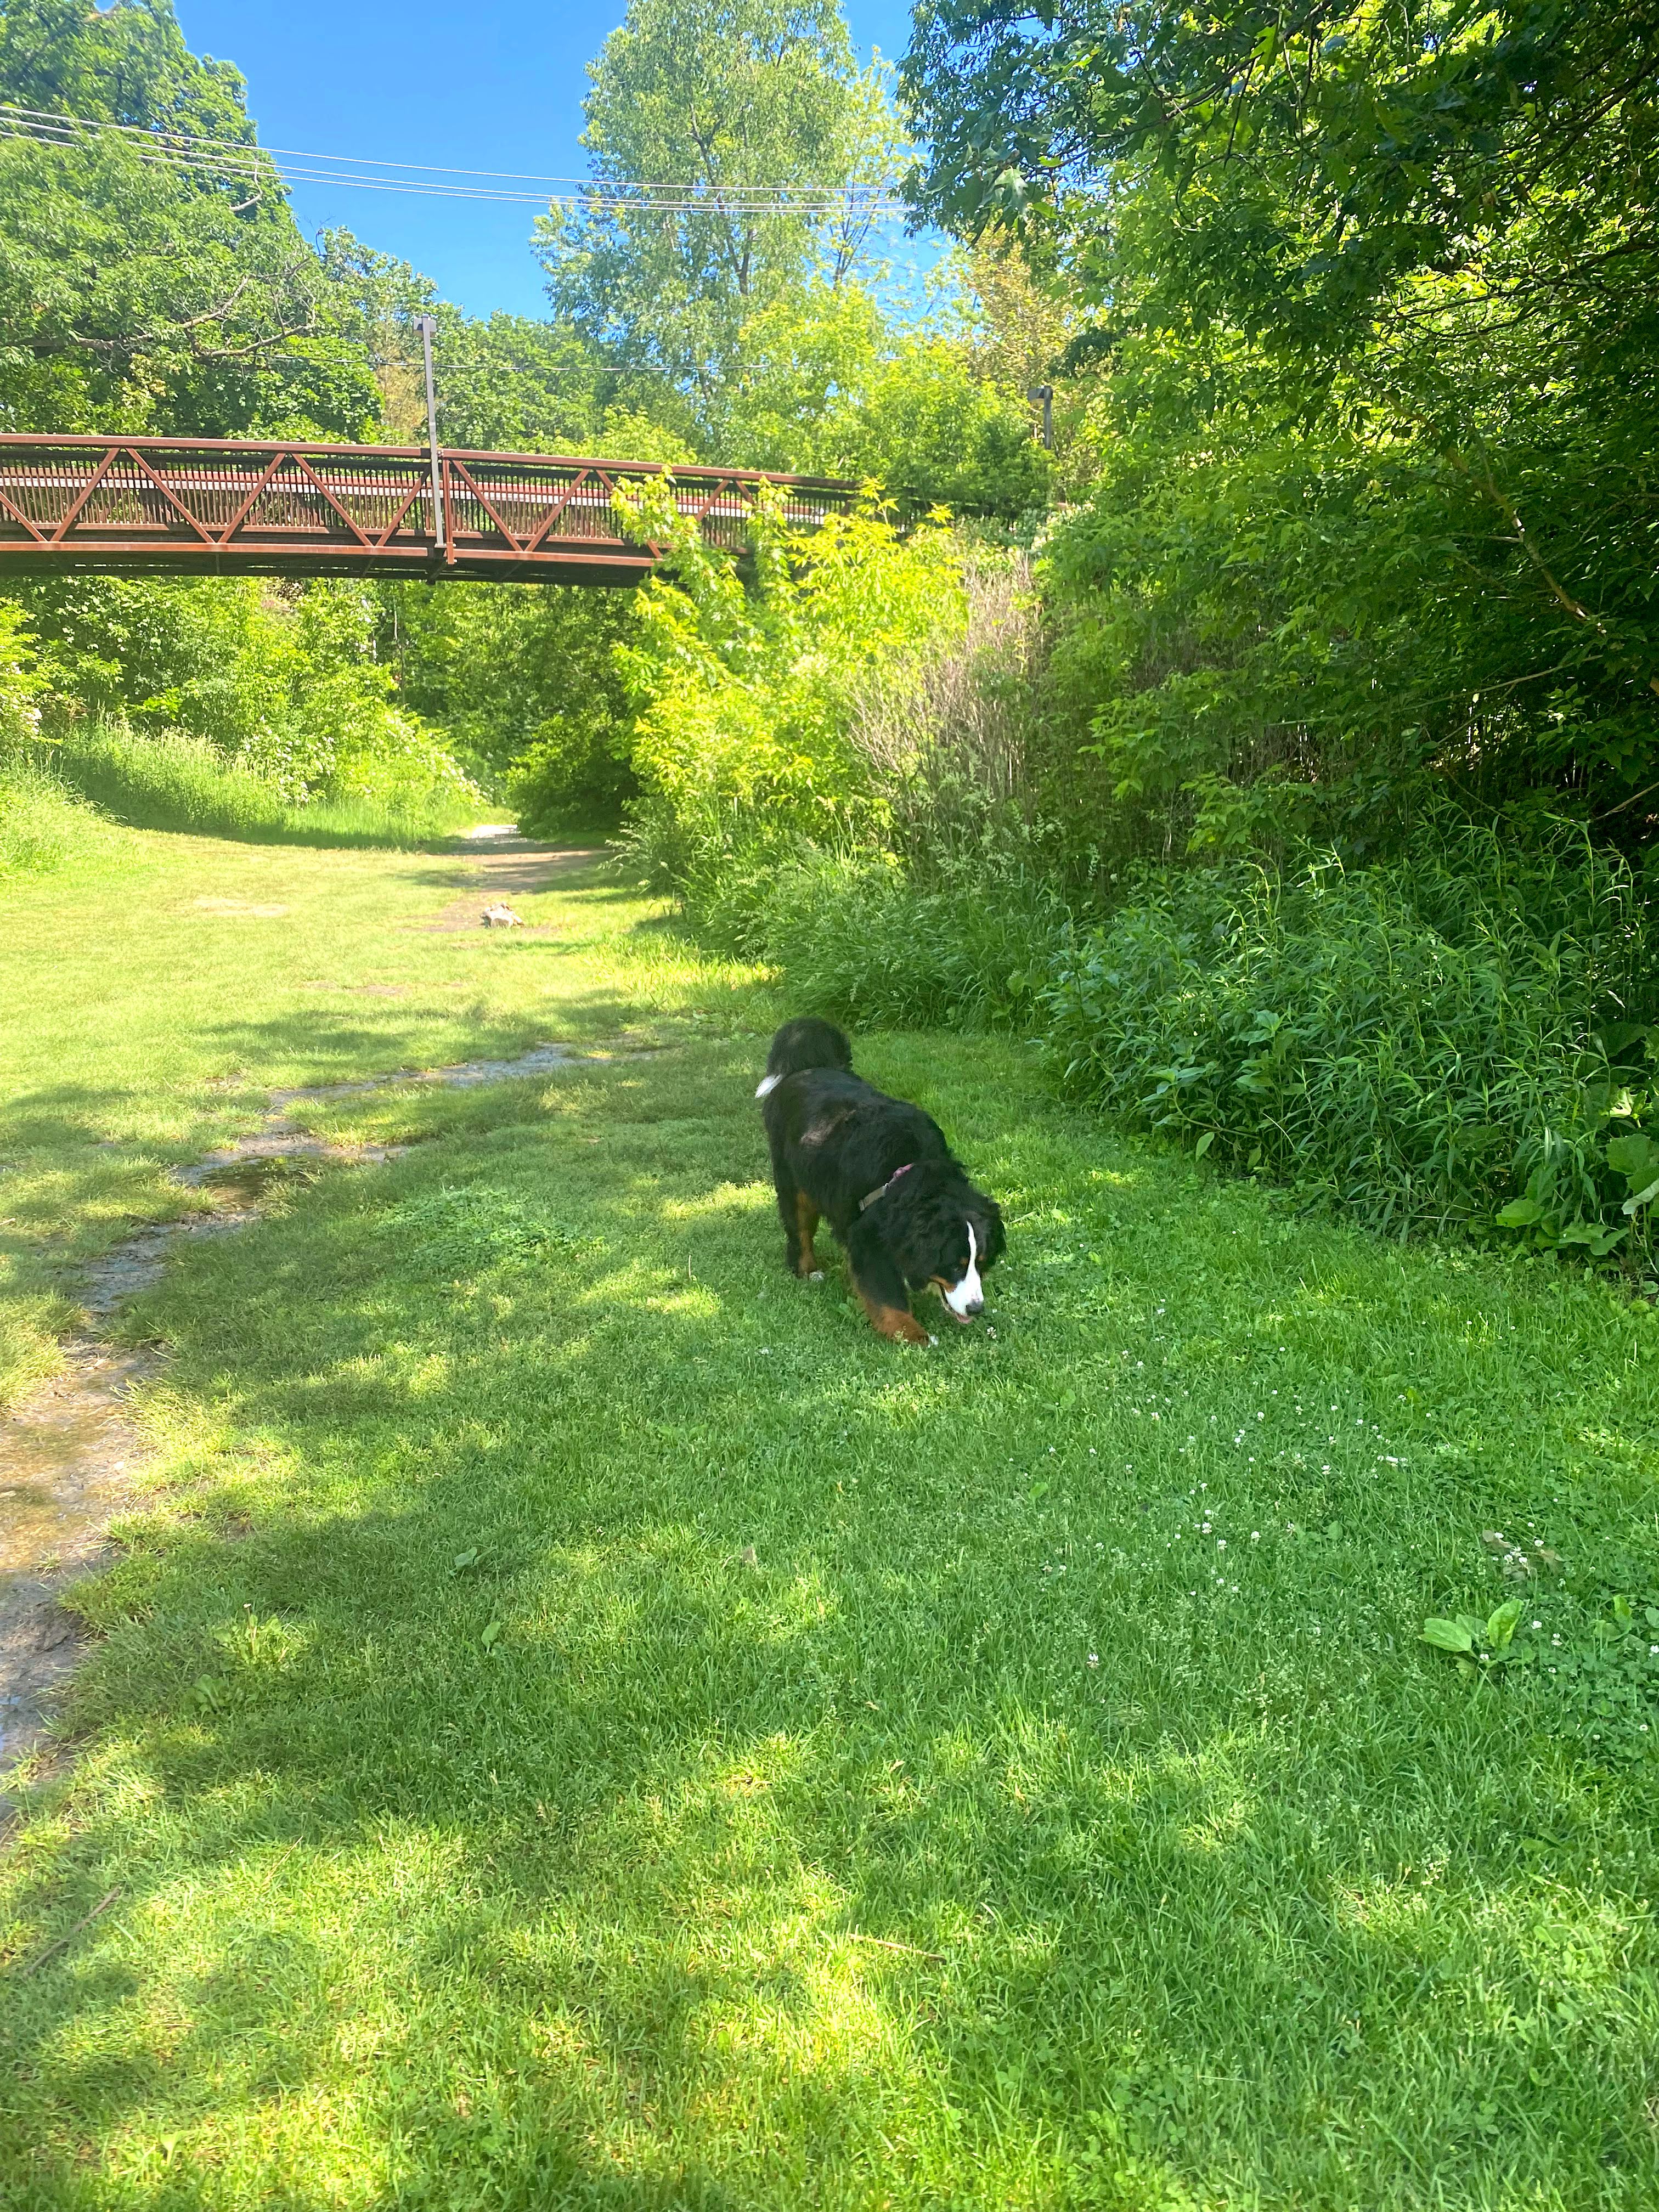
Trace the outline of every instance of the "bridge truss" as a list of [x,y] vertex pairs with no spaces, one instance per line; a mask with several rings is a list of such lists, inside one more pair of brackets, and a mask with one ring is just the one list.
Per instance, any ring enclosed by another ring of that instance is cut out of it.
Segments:
[[[633,584],[653,568],[663,549],[630,538],[613,510],[616,493],[665,473],[659,465],[462,451],[167,438],[126,438],[0,434],[0,576],[71,573],[463,577],[611,586]],[[678,466],[670,477],[675,503],[714,544],[740,550],[763,487],[771,487],[793,525],[812,528],[855,500],[858,488],[847,481]]]

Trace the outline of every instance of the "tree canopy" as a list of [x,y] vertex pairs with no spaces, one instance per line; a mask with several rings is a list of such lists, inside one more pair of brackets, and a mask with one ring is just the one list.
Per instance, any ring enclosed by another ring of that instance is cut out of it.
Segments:
[[[8,0],[0,18],[0,88],[15,106],[107,128],[65,129],[59,144],[19,134],[0,138],[0,421],[17,428],[185,431],[207,434],[356,434],[378,411],[374,381],[361,350],[341,327],[323,262],[299,234],[276,173],[259,154],[239,72],[188,52],[168,0],[122,0],[101,13],[89,0]],[[207,137],[247,149],[246,161],[209,168],[192,157],[192,140]]]

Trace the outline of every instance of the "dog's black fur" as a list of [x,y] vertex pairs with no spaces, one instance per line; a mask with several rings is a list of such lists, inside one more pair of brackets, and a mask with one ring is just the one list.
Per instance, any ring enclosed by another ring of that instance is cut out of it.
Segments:
[[[915,1343],[929,1340],[909,1310],[910,1291],[933,1283],[943,1293],[957,1291],[969,1271],[971,1223],[980,1271],[993,1264],[1004,1249],[1004,1226],[996,1202],[972,1185],[935,1121],[917,1106],[881,1093],[852,1072],[852,1052],[845,1035],[828,1022],[806,1018],[786,1023],[773,1039],[760,1095],[790,1268],[807,1279],[818,1273],[812,1237],[822,1216],[848,1251],[852,1279],[872,1324],[884,1335]],[[867,1207],[860,1201],[891,1185]]]

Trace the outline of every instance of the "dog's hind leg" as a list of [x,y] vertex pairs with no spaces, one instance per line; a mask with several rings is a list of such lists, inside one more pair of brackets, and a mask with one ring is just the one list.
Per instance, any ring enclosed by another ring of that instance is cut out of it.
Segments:
[[822,1274],[814,1249],[814,1237],[820,1217],[817,1206],[805,1191],[798,1189],[795,1194],[795,1218],[796,1235],[791,1243],[791,1256],[795,1273],[804,1279],[820,1279]]
[[786,1237],[787,1265],[792,1273],[805,1278],[818,1271],[813,1247],[813,1236],[818,1219],[818,1211],[804,1191],[799,1190],[781,1163],[775,1164],[775,1184],[780,1216]]

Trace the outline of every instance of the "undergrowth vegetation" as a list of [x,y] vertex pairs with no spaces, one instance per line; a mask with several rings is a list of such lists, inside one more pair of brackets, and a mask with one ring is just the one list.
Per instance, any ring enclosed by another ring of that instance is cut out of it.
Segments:
[[1097,814],[1092,778],[1057,789],[1055,728],[1073,672],[1050,656],[1037,593],[1060,590],[1052,558],[1038,565],[935,531],[902,540],[874,515],[857,526],[857,558],[797,541],[743,589],[729,561],[682,542],[675,580],[653,584],[630,669],[645,796],[635,815],[635,847],[681,894],[707,933],[781,969],[794,1002],[871,1024],[1015,1027],[1040,1042],[1058,1079],[1110,1112],[1392,1233],[1455,1230],[1578,1253],[1653,1288],[1659,1153],[1652,1132],[1659,1037],[1659,877],[1539,799],[1477,815],[1420,771],[1351,835],[1363,777],[1301,785],[1212,778],[1191,793],[1182,850],[1170,852],[1168,817],[1127,805]]
[[55,744],[34,750],[35,761],[113,818],[132,827],[178,830],[216,836],[280,840],[414,839],[446,835],[476,819],[479,797],[464,778],[447,773],[375,779],[366,790],[347,787],[295,802],[283,784],[241,761],[227,758],[209,742],[178,732],[145,737],[120,724],[72,726]]
[[1041,995],[1043,1035],[1066,1083],[1125,1118],[1179,1136],[1235,1166],[1261,1170],[1388,1231],[1490,1222],[1524,1181],[1537,1206],[1506,1217],[1535,1238],[1605,1255],[1623,1247],[1644,1274],[1652,1256],[1650,1176],[1633,1181],[1616,1164],[1654,1102],[1648,1052],[1659,961],[1651,913],[1626,864],[1581,850],[1509,859],[1492,832],[1438,823],[1423,826],[1400,862],[1349,871],[1332,857],[1281,871],[1242,865],[1186,872],[1137,871],[1123,903],[1100,925],[1071,933]]

